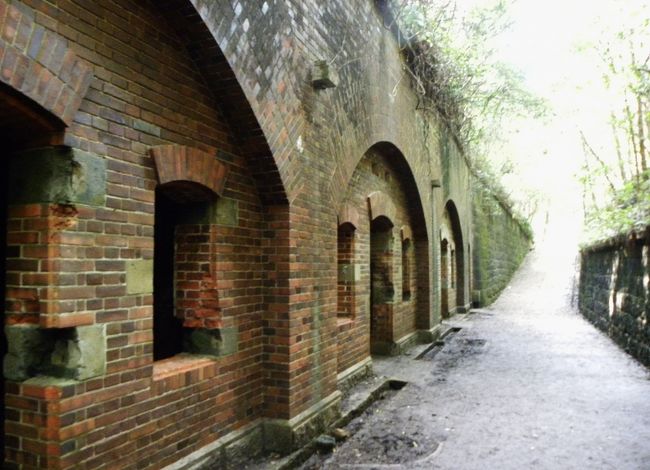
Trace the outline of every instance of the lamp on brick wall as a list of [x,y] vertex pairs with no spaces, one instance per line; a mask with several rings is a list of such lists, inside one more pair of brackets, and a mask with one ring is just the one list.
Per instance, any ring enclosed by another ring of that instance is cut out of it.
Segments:
[[336,87],[338,82],[338,77],[335,69],[329,66],[331,64],[324,60],[316,60],[312,67],[312,86],[316,89],[324,89]]

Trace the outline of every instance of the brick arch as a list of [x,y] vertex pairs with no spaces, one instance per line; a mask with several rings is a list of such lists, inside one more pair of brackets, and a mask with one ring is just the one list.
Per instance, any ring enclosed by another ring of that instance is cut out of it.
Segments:
[[34,12],[26,8],[20,8],[4,0],[0,0],[0,81],[20,96],[26,97],[32,102],[49,113],[64,126],[70,126],[93,78],[92,66],[79,57],[69,46],[67,40],[35,23]]
[[[150,148],[150,151],[157,170],[160,185],[193,185],[203,188],[204,197],[217,196],[222,196],[228,172],[227,166],[218,161],[214,155],[196,148],[179,145],[163,145]],[[197,199],[190,194],[189,199]],[[198,199],[204,199],[199,194]]]
[[[219,111],[225,119],[235,137],[235,143],[247,160],[263,203],[270,206],[285,206],[288,202],[286,184],[280,169],[281,163],[271,149],[269,142],[273,136],[267,137],[259,121],[269,121],[269,116],[258,109],[253,109],[258,92],[255,87],[269,80],[258,76],[254,82],[247,78],[241,64],[236,61],[240,57],[256,58],[256,54],[244,37],[238,37],[235,41],[232,36],[244,33],[243,26],[231,16],[235,13],[230,3],[199,0],[150,0],[151,5],[165,18],[204,78],[207,86],[215,98]],[[273,141],[286,153],[291,153],[281,138]],[[235,31],[215,23],[215,18],[237,27]]]
[[381,191],[374,191],[367,197],[370,220],[374,220],[382,216],[394,223],[396,219],[396,208],[392,200],[386,194]]
[[451,235],[456,253],[455,257],[456,283],[456,303],[459,308],[463,308],[465,304],[465,269],[466,263],[465,256],[463,231],[459,214],[456,204],[452,199],[448,199],[445,205],[445,213],[449,218],[452,232]]
[[355,228],[359,227],[360,220],[360,216],[356,208],[347,202],[341,209],[338,215],[338,225],[342,225],[345,223],[349,223]]

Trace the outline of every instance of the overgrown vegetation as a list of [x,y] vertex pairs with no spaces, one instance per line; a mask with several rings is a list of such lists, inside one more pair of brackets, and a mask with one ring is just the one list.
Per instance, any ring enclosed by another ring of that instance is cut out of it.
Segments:
[[583,186],[583,203],[587,228],[587,241],[593,241],[632,231],[644,230],[650,223],[650,180],[648,138],[650,131],[650,22],[647,15],[638,15],[622,30],[610,38],[605,37],[596,47],[602,68],[602,87],[609,99],[610,119],[609,146],[599,146],[591,142],[599,137],[580,131],[584,154],[584,164],[581,179]]
[[504,123],[521,116],[541,116],[546,110],[544,102],[526,90],[522,76],[512,67],[498,59],[492,40],[507,29],[510,25],[507,14],[508,0],[495,0],[488,6],[461,12],[455,0],[387,0],[390,15],[386,26],[397,30],[419,98],[418,109],[435,111],[454,136],[467,158],[475,175],[508,207],[518,206],[523,224],[527,224],[537,209],[537,205],[528,202],[538,199],[536,195],[528,194],[520,206],[513,203],[510,193],[500,182],[500,176],[512,170],[512,161],[502,155],[495,159],[496,150],[504,137]]

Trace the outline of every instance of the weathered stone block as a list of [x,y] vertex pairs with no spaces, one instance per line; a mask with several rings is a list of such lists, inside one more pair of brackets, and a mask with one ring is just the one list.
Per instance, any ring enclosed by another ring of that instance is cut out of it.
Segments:
[[184,350],[190,353],[217,356],[224,356],[236,353],[238,349],[238,329],[234,327],[216,329],[190,328],[184,329]]
[[8,351],[3,359],[4,375],[6,379],[17,381],[22,381],[34,376],[37,372],[43,368],[44,363],[53,347],[53,340],[49,331],[45,331],[34,325],[6,325],[5,329]]
[[50,358],[51,365],[47,368],[56,376],[80,380],[84,380],[105,374],[106,368],[106,340],[105,325],[93,325],[61,330],[60,336],[55,342],[53,351]]
[[340,408],[341,392],[336,391],[293,418],[289,420],[275,419],[264,421],[264,441],[266,450],[285,453],[305,445],[309,440],[326,429],[328,425],[336,420],[340,415]]
[[10,199],[12,203],[30,203],[47,202],[67,204],[76,203],[99,206],[104,203],[106,191],[106,164],[104,159],[97,155],[79,150],[62,147],[49,147],[25,152],[11,159],[9,186]]
[[13,325],[5,327],[9,352],[4,357],[4,372],[7,379],[21,381],[40,375],[82,380],[101,375],[105,373],[106,365],[106,337],[104,325],[96,325],[54,330],[44,329],[31,325]]
[[126,276],[127,294],[144,294],[153,292],[153,260],[134,260],[127,263],[126,268]]
[[339,264],[338,266],[339,270],[338,274],[338,278],[340,282],[353,282],[357,280],[356,274],[357,272],[357,265],[350,263],[346,264]]
[[234,226],[238,225],[239,216],[238,215],[238,204],[236,200],[225,198],[219,198],[213,206],[214,209],[212,221],[219,225]]

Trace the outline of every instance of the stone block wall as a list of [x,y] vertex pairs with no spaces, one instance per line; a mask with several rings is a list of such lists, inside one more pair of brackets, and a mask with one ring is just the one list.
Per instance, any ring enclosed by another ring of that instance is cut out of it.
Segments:
[[505,287],[518,268],[531,247],[532,242],[531,233],[514,218],[511,211],[502,203],[478,180],[474,178],[472,186],[473,242],[471,246],[472,268],[472,303],[477,306],[483,306],[491,304]]
[[606,333],[622,348],[645,365],[650,366],[650,325],[648,320],[650,315],[650,230],[627,237],[620,237],[584,248],[581,252],[581,260],[579,290],[579,311],[593,324]]

